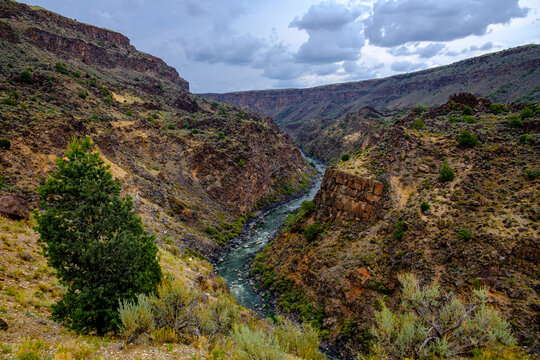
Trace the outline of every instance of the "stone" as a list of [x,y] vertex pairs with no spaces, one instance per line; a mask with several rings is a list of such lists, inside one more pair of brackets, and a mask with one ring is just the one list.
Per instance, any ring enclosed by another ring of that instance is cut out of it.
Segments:
[[27,201],[19,197],[11,195],[5,195],[0,198],[0,214],[4,215],[14,220],[18,220],[26,218],[29,216],[29,206]]
[[378,183],[380,184],[376,184],[373,193],[376,195],[381,196],[383,194],[384,186],[385,185]]

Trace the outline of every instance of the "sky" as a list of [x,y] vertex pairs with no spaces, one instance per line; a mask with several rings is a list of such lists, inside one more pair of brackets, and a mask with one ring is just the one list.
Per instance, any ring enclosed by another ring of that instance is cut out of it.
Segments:
[[161,58],[178,70],[180,76],[190,82],[190,88],[193,93],[308,87],[341,82],[379,78],[448,64],[467,58],[531,43],[540,44],[540,0],[329,0],[325,1],[297,0],[22,0],[26,4],[37,5],[76,20],[113,30],[128,36],[137,49]]

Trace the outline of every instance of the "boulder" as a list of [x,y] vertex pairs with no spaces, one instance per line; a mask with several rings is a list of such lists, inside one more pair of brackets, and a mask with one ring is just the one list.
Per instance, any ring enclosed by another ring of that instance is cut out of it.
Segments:
[[5,195],[0,197],[0,214],[8,217],[14,220],[18,220],[26,218],[29,216],[29,205],[27,201],[19,197],[12,195]]

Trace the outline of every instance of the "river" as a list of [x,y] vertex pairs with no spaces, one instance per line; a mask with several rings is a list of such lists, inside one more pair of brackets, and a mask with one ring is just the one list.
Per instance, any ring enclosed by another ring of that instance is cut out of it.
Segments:
[[284,221],[288,214],[297,210],[303,201],[312,200],[319,189],[322,181],[322,175],[326,167],[325,165],[313,159],[306,157],[306,159],[314,164],[318,172],[316,183],[305,194],[298,198],[283,204],[270,211],[260,218],[256,220],[248,230],[243,242],[232,248],[218,265],[218,274],[223,277],[231,290],[232,294],[240,304],[261,314],[265,312],[266,301],[261,294],[257,292],[252,281],[248,276],[249,269],[247,267],[248,262],[256,253],[260,251],[272,240],[280,230]]

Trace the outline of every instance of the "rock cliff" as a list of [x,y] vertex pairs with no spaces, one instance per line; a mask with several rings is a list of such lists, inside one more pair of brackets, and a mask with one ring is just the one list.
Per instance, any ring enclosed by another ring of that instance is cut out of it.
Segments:
[[321,187],[314,200],[315,205],[320,209],[319,214],[324,218],[328,218],[331,220],[348,218],[370,224],[376,221],[380,214],[384,193],[384,185],[380,182],[364,179],[362,177],[332,169],[327,169],[324,175]]
[[[54,168],[54,158],[63,154],[71,137],[90,136],[124,186],[124,193],[133,196],[136,209],[149,229],[159,233],[159,238],[172,239],[182,247],[188,246],[211,257],[219,247],[237,234],[249,213],[258,211],[264,205],[284,198],[292,191],[300,191],[306,185],[313,170],[305,161],[289,137],[283,134],[269,117],[226,104],[210,103],[189,93],[187,84],[174,69],[160,59],[137,51],[124,35],[71,20],[45,10],[3,0],[0,4],[0,44],[4,61],[0,65],[0,137],[11,142],[10,150],[0,150],[0,197],[13,196],[35,208],[37,202],[36,188]],[[6,207],[3,212],[15,213]]]
[[[389,126],[378,130],[363,142],[347,161],[341,161],[327,171],[312,212],[302,211],[294,217],[294,222],[255,260],[254,271],[262,284],[273,291],[281,308],[320,325],[336,348],[342,351],[339,358],[347,358],[348,349],[367,350],[370,324],[379,299],[386,297],[390,307],[396,307],[399,295],[397,273],[413,272],[425,283],[436,282],[444,289],[466,295],[479,286],[488,286],[491,303],[502,311],[511,324],[520,345],[535,353],[539,352],[537,313],[540,300],[539,262],[540,211],[538,199],[540,192],[540,134],[538,105],[510,104],[506,107],[493,106],[489,100],[477,98],[470,94],[457,94],[442,106],[412,110]],[[446,159],[454,175],[441,179],[441,167]],[[373,205],[371,214],[366,210]]]

